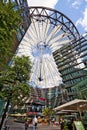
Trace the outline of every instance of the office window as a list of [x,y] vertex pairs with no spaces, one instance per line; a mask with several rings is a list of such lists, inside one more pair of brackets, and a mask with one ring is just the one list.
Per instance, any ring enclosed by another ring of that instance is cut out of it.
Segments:
[[17,35],[18,41],[20,41],[22,37],[20,30],[18,29]]

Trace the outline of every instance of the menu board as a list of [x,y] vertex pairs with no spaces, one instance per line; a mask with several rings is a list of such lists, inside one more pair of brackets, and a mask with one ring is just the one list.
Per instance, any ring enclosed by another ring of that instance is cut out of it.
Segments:
[[81,121],[74,121],[75,126],[76,130],[85,130],[85,129]]

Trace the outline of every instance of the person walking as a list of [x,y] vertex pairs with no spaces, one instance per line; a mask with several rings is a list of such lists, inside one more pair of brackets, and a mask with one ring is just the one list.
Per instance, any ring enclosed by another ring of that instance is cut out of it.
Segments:
[[33,119],[33,130],[36,130],[37,126],[37,120],[36,115]]

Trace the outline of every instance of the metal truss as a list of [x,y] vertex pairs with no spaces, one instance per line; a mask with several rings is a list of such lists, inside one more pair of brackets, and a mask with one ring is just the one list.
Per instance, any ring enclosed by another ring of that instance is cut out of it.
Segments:
[[37,19],[37,22],[39,20],[40,21],[44,21],[45,19],[49,19],[51,24],[53,24],[55,26],[59,24],[60,24],[64,25],[62,26],[62,30],[67,33],[71,35],[67,36],[71,39],[79,39],[80,37],[80,35],[77,29],[73,23],[67,16],[60,12],[56,10],[50,8],[44,7],[38,7],[40,6],[36,7],[33,6],[28,8],[30,8],[30,15],[28,16],[35,18],[33,19]]

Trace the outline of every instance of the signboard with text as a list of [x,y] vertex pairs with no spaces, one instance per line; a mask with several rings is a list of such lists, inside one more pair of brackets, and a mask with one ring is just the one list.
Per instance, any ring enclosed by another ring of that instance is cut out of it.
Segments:
[[85,130],[85,129],[81,121],[74,121],[75,126],[76,130]]

